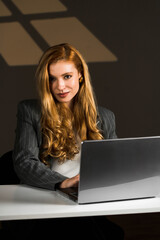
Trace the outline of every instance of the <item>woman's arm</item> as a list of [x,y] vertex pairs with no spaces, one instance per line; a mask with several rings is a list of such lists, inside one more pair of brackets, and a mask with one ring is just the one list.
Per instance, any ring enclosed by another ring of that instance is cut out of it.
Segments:
[[[46,188],[46,189],[55,190],[55,185],[63,181],[68,178],[58,173],[53,171],[39,160],[39,147],[40,149],[39,142],[40,128],[37,127],[38,123],[36,108],[35,100],[30,100],[21,102],[18,106],[17,121],[16,136],[14,149],[13,154],[14,167],[16,172],[22,183],[23,183],[37,187]],[[40,112],[39,115],[40,117]]]

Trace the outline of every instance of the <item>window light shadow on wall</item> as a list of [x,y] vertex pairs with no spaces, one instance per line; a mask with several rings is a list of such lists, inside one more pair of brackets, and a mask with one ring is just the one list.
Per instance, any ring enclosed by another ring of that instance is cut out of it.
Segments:
[[[27,21],[26,26],[29,26],[35,29],[35,30],[47,45],[50,46],[64,42],[70,43],[77,48],[78,48],[85,58],[87,62],[114,62],[118,60],[116,56],[83,24],[75,17],[71,16],[73,17],[46,18],[46,14],[52,12],[66,12],[67,8],[58,0],[34,0],[34,5],[32,0],[13,0],[9,3],[15,5],[13,9],[17,9],[21,15],[21,19],[25,19],[22,21]],[[7,5],[4,0],[0,0],[0,35],[2,36],[0,42],[0,52],[2,56],[5,60],[7,64],[11,66],[32,65],[36,65],[39,59],[42,54],[43,50],[38,42],[27,28],[28,27],[24,28],[19,19],[16,22],[16,14],[8,9]],[[40,13],[45,13],[44,16],[39,16]],[[8,19],[6,17],[10,17],[11,15],[15,17]],[[29,19],[24,17],[29,16]],[[6,23],[3,17],[7,20]],[[33,15],[35,17],[32,19]]]

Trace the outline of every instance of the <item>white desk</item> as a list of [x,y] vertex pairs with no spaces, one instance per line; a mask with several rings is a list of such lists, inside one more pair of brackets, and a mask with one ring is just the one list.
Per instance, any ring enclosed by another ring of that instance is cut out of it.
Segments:
[[31,187],[23,185],[0,185],[0,220],[32,219],[54,218],[69,217],[89,216],[104,215],[117,215],[124,214],[143,213],[160,212],[160,197],[148,199],[133,200],[102,203],[93,204],[79,205],[61,196],[56,192]]

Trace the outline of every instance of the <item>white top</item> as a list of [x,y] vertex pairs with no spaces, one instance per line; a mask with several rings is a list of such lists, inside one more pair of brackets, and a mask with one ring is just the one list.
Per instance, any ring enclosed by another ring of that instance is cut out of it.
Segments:
[[79,175],[80,165],[80,155],[81,151],[79,151],[79,153],[75,155],[74,159],[72,160],[67,160],[62,164],[60,164],[57,160],[53,160],[52,164],[51,165],[51,170],[53,170],[69,178],[71,178],[77,175],[78,173]]
[[53,159],[52,163],[51,164],[51,170],[55,171],[66,177],[71,178],[77,175],[78,173],[79,175],[80,167],[80,163],[81,147],[81,140],[79,136],[77,134],[76,137],[76,141],[79,148],[79,153],[75,155],[74,159],[72,160],[67,159],[63,164],[59,163],[58,161]]
[[107,215],[128,214],[139,213],[160,212],[160,196],[155,198],[143,199],[135,200],[117,201],[93,204],[85,204],[79,205],[61,196],[55,191],[53,191],[21,185],[0,185],[0,220],[32,219],[56,218],[67,217],[93,216]]

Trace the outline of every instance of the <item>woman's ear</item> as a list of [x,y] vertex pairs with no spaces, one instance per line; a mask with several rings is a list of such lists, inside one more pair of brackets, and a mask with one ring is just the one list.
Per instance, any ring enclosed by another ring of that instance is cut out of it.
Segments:
[[82,75],[79,71],[78,76],[79,80],[80,79]]

